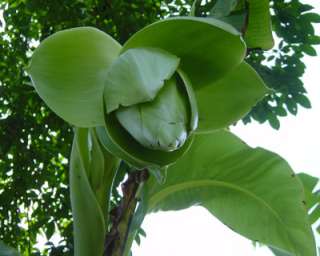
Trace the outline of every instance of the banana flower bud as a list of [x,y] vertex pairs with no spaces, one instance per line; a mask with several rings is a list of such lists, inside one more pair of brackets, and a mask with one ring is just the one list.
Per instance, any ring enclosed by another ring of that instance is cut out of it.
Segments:
[[249,65],[244,62],[246,47],[239,32],[232,26],[218,20],[209,18],[180,17],[163,20],[152,24],[137,32],[122,46],[107,34],[94,28],[84,27],[65,30],[57,33],[44,40],[33,54],[28,72],[38,93],[51,109],[61,117],[76,127],[94,128],[100,141],[110,153],[138,168],[151,167],[164,167],[174,162],[187,151],[192,142],[193,134],[212,131],[226,127],[243,116],[267,91],[261,79]]

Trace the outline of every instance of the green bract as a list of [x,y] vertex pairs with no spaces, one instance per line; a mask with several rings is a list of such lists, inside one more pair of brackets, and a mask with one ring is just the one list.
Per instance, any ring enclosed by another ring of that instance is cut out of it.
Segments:
[[28,72],[38,93],[57,114],[77,127],[96,127],[99,139],[111,153],[138,168],[149,167],[163,167],[177,160],[190,147],[193,131],[206,132],[225,127],[237,120],[251,108],[267,91],[262,81],[252,68],[243,62],[246,48],[239,32],[228,24],[215,19],[207,19],[191,17],[179,17],[156,22],[137,32],[122,47],[108,35],[94,28],[85,27],[66,30],[55,34],[43,41],[33,55]]

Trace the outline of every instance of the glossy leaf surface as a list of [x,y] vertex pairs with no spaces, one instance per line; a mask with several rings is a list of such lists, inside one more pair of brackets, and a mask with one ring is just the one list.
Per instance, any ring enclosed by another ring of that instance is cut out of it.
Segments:
[[205,86],[222,77],[228,72],[241,63],[245,54],[245,46],[238,31],[228,24],[211,18],[179,17],[177,18],[166,19],[152,24],[139,31],[130,38],[125,44],[122,53],[132,48],[143,47],[153,47],[162,49],[179,57],[181,61],[181,69],[188,74],[194,88]]
[[39,95],[54,112],[68,122],[79,127],[91,127],[103,124],[102,93],[106,78],[106,71],[112,62],[118,57],[121,47],[112,37],[97,29],[89,27],[82,27],[60,31],[54,34],[43,41],[33,54],[28,72],[31,76],[34,85]]
[[249,65],[244,62],[222,79],[209,86],[196,91],[196,99],[198,104],[199,120],[199,126],[197,132],[205,132],[226,127],[238,120],[250,110],[268,91],[268,90],[263,81],[250,65]]
[[225,130],[209,134],[197,135],[191,148],[185,156],[180,159],[173,165],[168,168],[166,181],[164,185],[159,185],[156,180],[150,180],[147,187],[144,205],[148,207],[148,211],[169,210],[179,210],[195,205],[201,205],[207,208],[210,212],[235,231],[254,241],[258,241],[300,256],[316,256],[315,245],[303,200],[304,200],[303,189],[297,176],[293,175],[293,171],[285,161],[277,155],[273,153],[260,148],[254,149],[250,148],[235,136]]
[[168,151],[172,151],[182,146],[188,137],[189,115],[189,105],[187,100],[186,93],[183,92],[184,88],[179,88],[175,77],[166,82],[164,86],[155,99],[151,102],[139,104],[117,110],[115,114],[123,127],[141,144],[145,147],[156,150]]
[[164,51],[150,48],[138,48],[134,49],[131,49],[122,54],[111,66],[108,71],[104,92],[105,105],[108,113],[109,113],[117,109],[121,106],[125,107],[140,103],[151,101],[154,99],[164,84],[165,80],[169,80],[176,70],[179,64],[179,58],[171,54]]

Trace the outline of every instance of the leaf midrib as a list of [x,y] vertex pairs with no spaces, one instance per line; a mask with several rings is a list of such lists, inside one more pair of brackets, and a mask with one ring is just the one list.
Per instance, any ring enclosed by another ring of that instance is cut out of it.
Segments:
[[181,183],[177,185],[171,185],[165,188],[151,196],[149,201],[148,208],[148,212],[153,209],[156,204],[163,199],[168,196],[172,193],[196,187],[215,186],[227,187],[228,188],[239,191],[251,197],[267,208],[275,217],[278,221],[283,227],[286,232],[287,238],[290,243],[291,243],[290,248],[292,250],[296,253],[295,247],[292,247],[292,241],[288,232],[286,226],[284,222],[280,216],[267,202],[248,190],[242,188],[233,184],[222,181],[212,180],[208,180],[204,179],[206,180],[201,180],[186,182]]

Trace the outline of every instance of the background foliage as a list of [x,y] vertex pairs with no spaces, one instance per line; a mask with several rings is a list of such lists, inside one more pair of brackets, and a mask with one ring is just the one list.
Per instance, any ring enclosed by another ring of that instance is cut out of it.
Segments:
[[[45,254],[52,255],[72,255],[72,225],[68,186],[68,159],[71,146],[72,128],[49,110],[36,94],[24,70],[27,65],[32,52],[37,43],[51,34],[62,29],[80,26],[94,26],[108,33],[122,43],[135,32],[148,24],[164,17],[188,14],[192,1],[178,1],[138,0],[134,1],[110,0],[101,1],[95,0],[49,0],[0,0],[0,7],[3,11],[3,18],[0,33],[0,180],[0,240],[18,249],[25,255],[40,255],[39,251],[34,247],[38,234],[42,234],[49,241],[55,231],[59,231],[62,239],[58,246],[48,242]],[[312,23],[320,21],[320,16],[311,12],[312,6],[302,4],[297,0],[286,1],[285,0],[271,1],[273,17],[273,28],[278,38],[274,50],[267,52],[257,49],[250,49],[247,59],[266,81],[267,85],[275,90],[253,109],[243,120],[247,123],[254,119],[260,122],[268,121],[275,129],[280,127],[279,117],[289,114],[297,114],[298,106],[311,107],[301,79],[306,67],[302,60],[303,55],[317,55],[312,45],[320,43],[320,38],[314,34]],[[207,1],[198,11],[198,16],[206,16],[216,1]],[[119,196],[115,190],[114,197],[116,202]],[[117,181],[122,181],[123,174]]]

